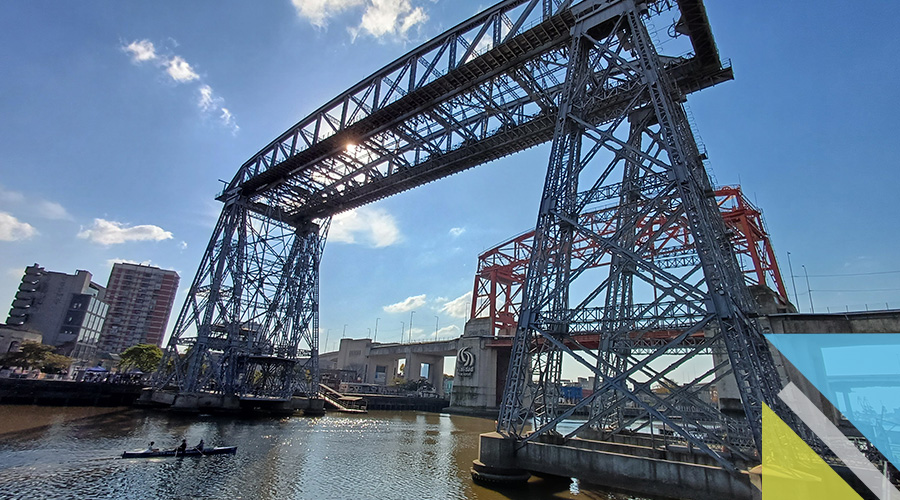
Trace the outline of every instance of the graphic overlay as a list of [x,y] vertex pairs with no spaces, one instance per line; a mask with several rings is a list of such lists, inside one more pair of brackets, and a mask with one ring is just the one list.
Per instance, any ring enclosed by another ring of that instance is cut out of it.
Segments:
[[900,334],[842,334],[770,334],[765,336],[791,364],[824,396],[895,466],[900,462]]
[[821,458],[776,415],[767,405],[763,407],[763,463],[762,468],[763,500],[831,500],[862,499],[859,495]]
[[[898,436],[900,409],[900,334],[771,334],[766,336],[785,358],[802,375],[863,434],[892,465],[896,463]],[[798,436],[768,407],[763,410],[763,463],[762,468],[763,500],[786,499],[826,499],[861,498],[829,464],[843,466],[880,500],[900,500],[900,492],[888,479],[888,463],[878,460],[873,464],[867,448],[865,453],[840,430],[834,417],[830,418],[792,381],[777,395],[831,451],[834,456],[823,459]]]
[[793,383],[789,383],[779,394],[779,398],[822,440],[853,474],[859,478],[880,500],[900,500],[900,492],[892,485],[885,480],[885,476],[877,470],[852,442],[847,439],[839,429],[822,414],[815,406]]

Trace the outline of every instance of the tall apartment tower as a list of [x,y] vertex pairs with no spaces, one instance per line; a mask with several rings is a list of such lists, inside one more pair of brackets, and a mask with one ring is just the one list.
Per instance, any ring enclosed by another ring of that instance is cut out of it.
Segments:
[[134,345],[141,344],[150,344],[161,345],[180,279],[176,272],[155,267],[126,263],[115,263],[110,274],[106,292],[106,301],[110,306],[100,339],[100,350],[117,354]]
[[79,270],[73,275],[57,272],[47,271],[37,264],[26,268],[6,322],[11,328],[40,333],[44,344],[55,346],[58,353],[78,359],[89,360],[95,356],[103,323],[107,313],[107,305],[103,302],[105,288],[91,281],[91,272]]

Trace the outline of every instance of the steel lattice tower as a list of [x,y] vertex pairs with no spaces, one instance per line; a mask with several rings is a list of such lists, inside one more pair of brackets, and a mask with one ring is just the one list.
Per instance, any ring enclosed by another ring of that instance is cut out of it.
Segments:
[[[552,150],[535,231],[533,252],[528,266],[521,311],[497,430],[530,441],[555,430],[556,424],[582,406],[591,405],[590,419],[580,428],[591,426],[607,436],[661,422],[727,467],[732,455],[749,459],[761,449],[761,414],[763,401],[774,403],[778,382],[772,358],[755,318],[756,306],[747,289],[714,198],[714,193],[682,105],[683,95],[669,77],[641,18],[646,7],[627,1],[595,6],[597,12],[575,26],[569,49],[568,73],[556,121]],[[665,227],[639,224],[646,218],[674,221],[686,217],[700,264],[676,270],[644,257],[665,237]],[[594,393],[563,414],[557,410],[563,356],[589,369],[596,377]],[[689,311],[702,319],[647,356],[631,352],[641,333],[665,316]],[[580,217],[597,199],[598,188],[619,179],[617,230],[612,236],[600,236]],[[710,385],[732,376],[736,379],[743,411],[739,416],[728,416],[700,396]],[[717,366],[684,385],[672,381],[672,372],[700,352],[717,349],[727,354]],[[599,350],[584,349],[573,336],[573,323],[586,311],[600,306],[601,340]],[[623,88],[638,89],[616,117],[599,127],[588,115],[593,102],[619,92]],[[570,251],[575,237],[591,237],[602,250],[576,260]],[[608,276],[574,290],[597,260],[609,258]],[[697,331],[705,331],[706,341],[684,354],[665,356]],[[628,405],[638,409],[638,417],[625,418],[623,410]],[[608,162],[598,158],[604,150],[612,155]],[[526,433],[527,425],[534,425],[534,433]],[[666,387],[665,396],[653,388]]]
[[[591,405],[591,427],[611,435],[641,424],[621,410],[627,406],[638,408],[646,420],[665,422],[685,439],[727,464],[724,449],[745,457],[759,447],[761,404],[774,396],[773,362],[753,316],[755,307],[745,285],[681,102],[688,94],[730,79],[730,68],[722,67],[701,0],[662,0],[640,4],[632,0],[503,0],[406,54],[320,107],[246,161],[218,199],[225,204],[175,327],[156,387],[186,393],[218,394],[253,401],[284,401],[299,392],[314,396],[318,389],[318,271],[331,216],[552,140],[550,160],[523,292],[523,300],[498,429],[516,439],[538,439],[569,413],[557,411],[557,390],[564,356],[597,375],[597,391],[581,405]],[[686,218],[690,243],[700,262],[679,267],[660,263],[651,256],[667,245],[668,226]],[[645,357],[629,350],[645,331],[673,317],[692,319],[682,333]],[[698,395],[712,383],[734,376],[741,402],[740,415],[726,415]],[[702,352],[721,352],[720,362],[706,374],[683,386],[672,386],[671,372]],[[655,34],[689,41],[692,52],[678,57],[659,56],[645,24],[654,20],[669,27]],[[599,235],[580,217],[605,205],[619,204],[614,235]],[[571,334],[590,321],[602,325],[602,348],[591,350],[578,345]],[[573,252],[573,241],[594,240],[593,252]],[[665,398],[652,391],[654,383],[673,388]],[[532,416],[537,432],[526,435]],[[673,221],[660,224],[639,223],[648,220]]]

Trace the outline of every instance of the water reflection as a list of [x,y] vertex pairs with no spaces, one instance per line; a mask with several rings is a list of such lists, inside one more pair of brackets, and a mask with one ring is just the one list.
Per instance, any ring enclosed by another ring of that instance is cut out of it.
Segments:
[[[473,485],[468,471],[478,455],[478,434],[493,430],[493,422],[484,419],[414,412],[372,412],[366,415],[256,419],[225,418],[209,416],[193,417],[126,409],[103,414],[92,409],[0,406],[0,498],[23,499],[42,498],[147,499],[216,498],[268,500],[341,498],[528,499],[559,498],[597,499],[620,498],[582,488],[576,483],[532,480],[528,488],[497,491]],[[123,450],[144,449],[151,440],[159,447],[175,447],[184,437],[191,445],[203,438],[208,446],[238,445],[238,454],[195,458],[120,459]]]

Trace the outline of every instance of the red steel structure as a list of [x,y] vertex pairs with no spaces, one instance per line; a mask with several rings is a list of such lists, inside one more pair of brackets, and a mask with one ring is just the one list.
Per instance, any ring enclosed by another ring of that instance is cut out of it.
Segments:
[[[491,317],[494,336],[510,336],[515,334],[527,264],[532,252],[534,231],[527,231],[480,254],[474,285],[470,318]],[[748,285],[766,285],[787,301],[787,294],[769,237],[764,225],[761,211],[744,197],[740,186],[723,186],[714,191],[717,202],[730,233],[730,238]],[[641,221],[639,228],[650,224],[650,231],[638,231],[639,235],[661,233],[666,236],[652,243],[646,256],[666,267],[686,266],[695,263],[694,246],[685,218],[681,215],[674,222],[661,217]],[[618,206],[613,206],[583,214],[581,221],[602,236],[611,236],[616,232]],[[583,237],[574,239],[572,253],[573,257],[584,257],[598,249],[595,240]],[[608,265],[609,259],[597,260],[596,267]]]

